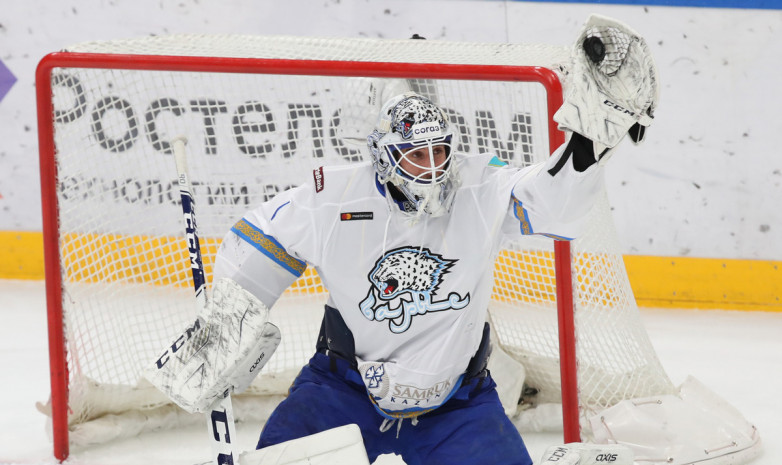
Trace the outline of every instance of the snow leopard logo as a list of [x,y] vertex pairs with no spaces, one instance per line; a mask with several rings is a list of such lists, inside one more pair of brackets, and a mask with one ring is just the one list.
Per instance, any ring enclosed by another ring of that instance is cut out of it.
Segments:
[[365,317],[372,321],[388,320],[389,328],[393,333],[401,333],[409,329],[413,316],[438,311],[463,309],[470,302],[469,293],[464,297],[455,292],[451,292],[446,300],[434,301],[433,299],[444,277],[457,261],[446,259],[426,248],[401,247],[388,252],[376,262],[374,269],[369,273],[368,278],[372,285],[366,297],[359,304],[360,309]]
[[412,130],[414,125],[429,122],[434,122],[438,124],[442,130],[446,127],[446,123],[441,112],[432,102],[427,99],[419,97],[411,98],[409,97],[402,100],[393,107],[391,111],[392,118],[391,123],[392,128],[395,132],[399,133],[404,140],[410,139],[413,134]]

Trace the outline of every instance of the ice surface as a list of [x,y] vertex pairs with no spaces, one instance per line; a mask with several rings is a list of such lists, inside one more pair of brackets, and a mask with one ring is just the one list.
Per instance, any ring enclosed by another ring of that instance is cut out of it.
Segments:
[[[782,408],[779,401],[779,391],[782,385],[782,313],[744,311],[643,309],[642,316],[661,360],[673,382],[678,385],[691,374],[741,411],[758,429],[764,444],[764,452],[753,465],[777,465],[782,463]],[[0,398],[0,464],[28,464],[55,465],[51,442],[45,430],[47,418],[36,410],[35,402],[48,400],[49,392],[47,326],[43,281],[0,281],[0,367],[3,394]],[[153,463],[186,464],[205,463],[209,456],[209,445],[205,440],[206,424],[173,432],[151,433],[86,449],[72,448],[68,465],[129,465]],[[548,446],[561,442],[561,436],[554,433],[524,435],[533,460],[537,460]],[[237,427],[240,449],[253,449],[261,428],[261,424],[239,423]],[[401,464],[399,457],[383,456],[374,463],[384,465]]]

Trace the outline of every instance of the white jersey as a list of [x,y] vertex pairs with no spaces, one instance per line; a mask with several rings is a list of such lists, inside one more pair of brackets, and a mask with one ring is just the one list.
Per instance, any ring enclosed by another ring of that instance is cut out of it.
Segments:
[[329,293],[329,306],[336,308],[353,335],[358,370],[375,405],[388,417],[403,417],[421,414],[443,404],[459,386],[468,364],[479,346],[493,284],[493,266],[503,240],[509,235],[540,233],[573,238],[599,187],[601,168],[594,166],[582,174],[568,168],[551,177],[542,164],[520,169],[510,168],[491,155],[456,156],[460,184],[449,214],[439,217],[423,215],[414,224],[399,209],[389,207],[383,186],[377,183],[373,166],[367,163],[316,169],[312,181],[280,194],[245,215],[230,232],[219,251],[215,275],[231,277],[270,307],[307,265],[314,266]]

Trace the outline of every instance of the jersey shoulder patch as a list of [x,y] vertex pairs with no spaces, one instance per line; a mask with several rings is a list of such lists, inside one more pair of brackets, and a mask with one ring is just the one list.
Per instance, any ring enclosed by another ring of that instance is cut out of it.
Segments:
[[[312,170],[312,184],[306,184],[313,186],[315,194],[328,195],[329,197],[340,198],[343,190],[352,184],[356,184],[352,180],[365,178],[368,184],[374,185],[374,169],[370,161],[322,166]],[[328,186],[325,178],[328,178]]]
[[488,164],[488,166],[497,167],[503,167],[508,165],[508,163],[504,161],[503,161],[496,156],[493,156],[490,160]]
[[317,193],[321,192],[325,186],[325,182],[323,170],[323,166],[320,167],[313,170],[313,177],[314,181],[315,191]]

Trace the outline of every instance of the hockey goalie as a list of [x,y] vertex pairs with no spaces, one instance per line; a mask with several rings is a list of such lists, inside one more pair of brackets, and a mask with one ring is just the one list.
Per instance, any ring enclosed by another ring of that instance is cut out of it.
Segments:
[[[493,347],[486,315],[493,284],[492,270],[502,242],[509,237],[543,235],[565,241],[578,237],[603,183],[604,167],[625,136],[639,143],[653,120],[658,98],[658,79],[654,62],[642,37],[621,22],[592,15],[574,45],[566,99],[554,118],[570,137],[546,162],[522,168],[512,168],[492,154],[468,155],[455,151],[454,128],[436,100],[401,84],[385,85],[366,80],[371,97],[357,93],[354,109],[372,112],[373,128],[364,135],[369,162],[316,169],[308,182],[280,194],[244,214],[225,236],[217,255],[211,299],[202,314],[149,369],[149,380],[190,413],[208,411],[226,395],[246,388],[280,342],[280,332],[268,321],[269,309],[308,266],[315,267],[329,293],[314,353],[262,429],[255,452],[244,455],[242,463],[297,463],[303,455],[321,458],[308,463],[370,463],[382,454],[397,453],[408,464],[532,464],[522,437],[506,415],[487,364]],[[632,463],[634,454],[627,446],[571,444],[550,448],[541,460],[565,464]]]

